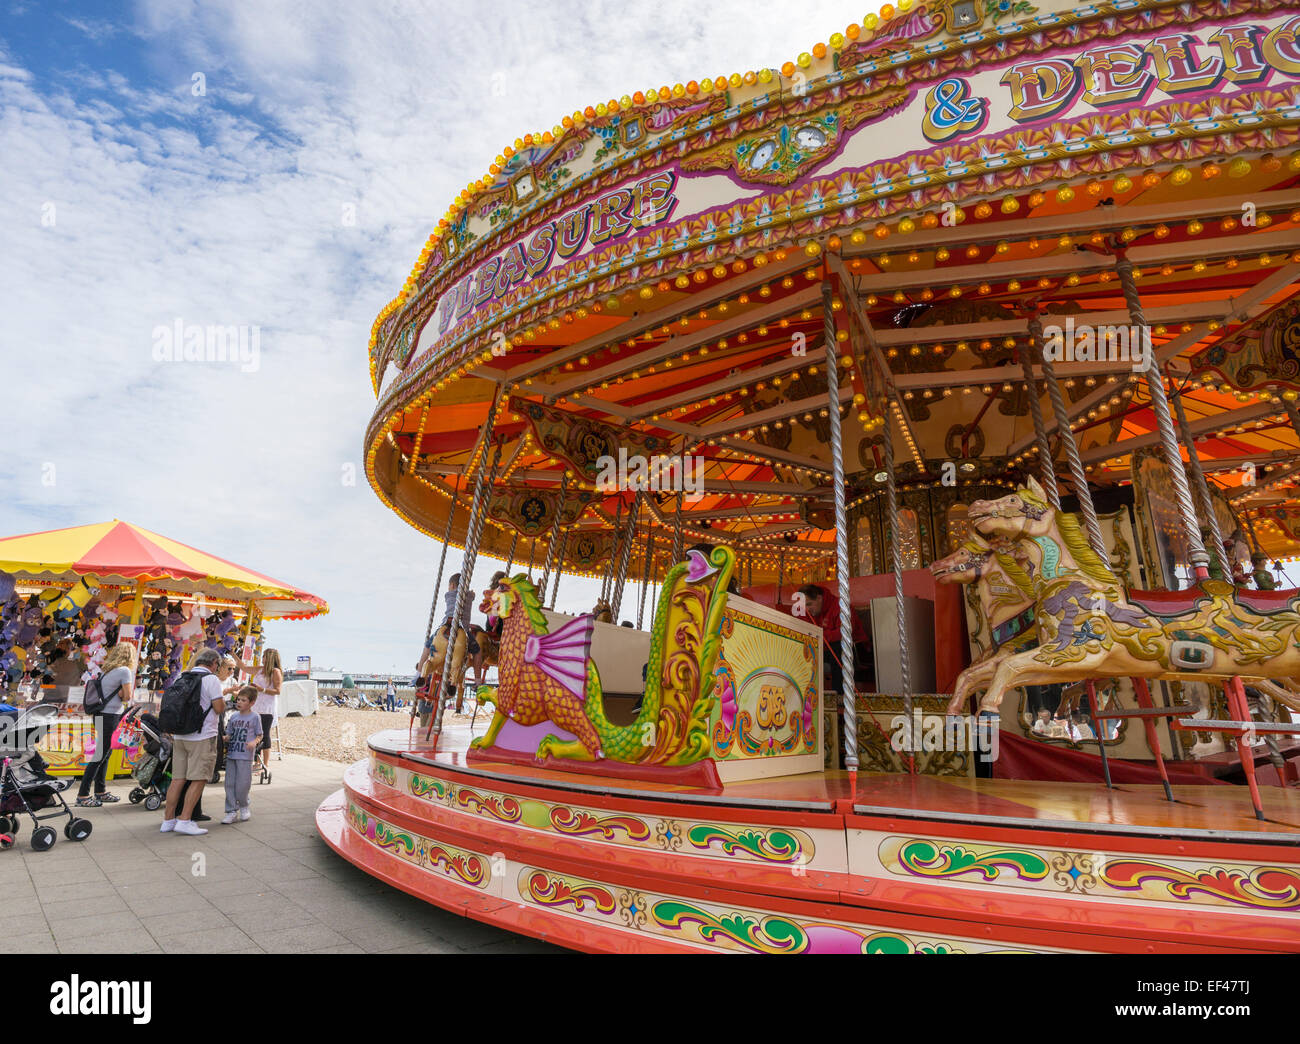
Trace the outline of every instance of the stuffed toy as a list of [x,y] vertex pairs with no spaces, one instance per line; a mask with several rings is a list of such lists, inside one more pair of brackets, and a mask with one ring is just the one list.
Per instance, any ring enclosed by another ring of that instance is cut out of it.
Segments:
[[55,622],[70,622],[81,616],[84,609],[95,595],[98,581],[94,574],[83,577],[68,591],[63,593],[53,604],[50,612]]

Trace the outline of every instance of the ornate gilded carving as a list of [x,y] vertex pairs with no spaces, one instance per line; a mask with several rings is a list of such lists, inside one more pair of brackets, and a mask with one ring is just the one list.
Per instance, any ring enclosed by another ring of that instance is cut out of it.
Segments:
[[686,170],[730,169],[744,181],[778,185],[789,185],[835,152],[844,133],[904,104],[911,93],[905,88],[885,88],[852,100],[836,109],[825,107],[816,112],[800,111],[805,106],[789,105],[785,119],[739,138],[725,142],[685,158],[680,165]]

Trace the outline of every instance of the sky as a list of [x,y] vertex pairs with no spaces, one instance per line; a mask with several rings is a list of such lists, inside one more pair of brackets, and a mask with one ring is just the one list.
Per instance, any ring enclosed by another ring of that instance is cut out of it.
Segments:
[[[0,0],[0,392],[8,401],[8,447],[0,456],[0,536],[121,518],[321,595],[332,611],[311,621],[269,623],[266,638],[289,662],[308,654],[317,668],[383,672],[412,670],[425,632],[440,548],[383,506],[363,478],[362,435],[374,405],[366,345],[375,314],[396,294],[449,201],[519,135],[549,128],[575,109],[654,86],[783,64],[866,12],[822,0],[790,5],[759,2],[559,3],[332,3],[327,0],[140,0],[134,3]],[[237,327],[246,337],[242,362],[167,361],[176,322],[185,327]],[[589,610],[598,582],[563,582],[558,608]],[[500,563],[483,557],[474,572],[477,592]],[[460,568],[460,551],[451,550],[447,573]]]

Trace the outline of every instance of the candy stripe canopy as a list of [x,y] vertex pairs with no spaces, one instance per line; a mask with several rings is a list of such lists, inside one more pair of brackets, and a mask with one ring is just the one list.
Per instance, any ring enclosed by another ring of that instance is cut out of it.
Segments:
[[0,569],[13,574],[18,581],[71,581],[93,574],[100,584],[130,587],[143,580],[150,590],[244,601],[257,600],[266,618],[305,618],[329,612],[325,600],[268,576],[126,522],[113,521],[0,539]]

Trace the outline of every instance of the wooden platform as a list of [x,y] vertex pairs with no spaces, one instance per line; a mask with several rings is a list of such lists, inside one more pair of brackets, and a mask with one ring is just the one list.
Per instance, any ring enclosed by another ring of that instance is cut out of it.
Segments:
[[1268,822],[1256,822],[1244,788],[1177,787],[1178,804],[1165,802],[1161,788],[877,775],[859,776],[856,795],[841,772],[726,785],[717,790],[610,780],[514,765],[466,764],[467,733],[452,730],[436,753],[405,733],[383,732],[370,738],[371,758],[346,770],[343,788],[320,806],[317,820],[323,836],[341,854],[374,875],[445,908],[576,948],[605,952],[707,950],[737,952],[1300,951],[1300,795],[1286,789],[1270,792]]

